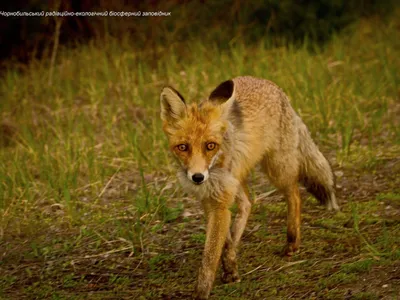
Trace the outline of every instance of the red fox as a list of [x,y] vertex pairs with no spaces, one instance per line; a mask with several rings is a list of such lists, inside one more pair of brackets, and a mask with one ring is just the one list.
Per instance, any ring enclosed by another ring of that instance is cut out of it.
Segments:
[[[179,165],[178,179],[185,190],[194,194],[202,204],[206,215],[207,223],[205,248],[194,295],[195,299],[208,299],[213,284],[220,259],[222,262],[224,282],[240,282],[237,264],[237,248],[247,222],[251,207],[250,197],[246,182],[249,171],[259,163],[269,179],[285,197],[288,206],[287,227],[287,243],[284,253],[290,257],[300,246],[300,224],[301,202],[298,185],[299,182],[324,205],[330,210],[339,210],[335,196],[334,177],[330,165],[313,141],[306,126],[290,105],[289,99],[278,86],[267,80],[246,76],[223,82],[211,93],[207,100],[199,104],[187,104],[181,94],[171,87],[164,87],[160,95],[163,129],[169,140],[170,148]],[[230,206],[237,201],[238,211],[232,226]]]

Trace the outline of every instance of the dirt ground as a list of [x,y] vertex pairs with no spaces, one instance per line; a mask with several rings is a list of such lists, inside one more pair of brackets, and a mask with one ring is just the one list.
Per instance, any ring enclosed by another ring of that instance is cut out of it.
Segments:
[[[400,158],[382,159],[370,166],[351,165],[339,167],[329,152],[337,179],[337,194],[342,209],[340,213],[331,213],[326,211],[302,189],[303,209],[301,251],[289,259],[282,256],[282,250],[285,242],[286,206],[281,196],[270,186],[260,172],[255,171],[249,180],[254,198],[252,213],[242,240],[239,257],[240,283],[222,285],[219,273],[210,299],[398,299],[400,292]],[[194,199],[179,193],[172,195],[166,204],[179,212],[168,222],[150,221],[146,230],[141,236],[141,244],[134,252],[131,247],[123,247],[123,238],[92,250],[90,244],[96,240],[84,236],[77,246],[75,238],[79,232],[70,228],[37,232],[36,236],[16,236],[3,240],[0,269],[1,276],[1,299],[189,299],[193,289],[205,239],[205,224],[200,206]],[[174,179],[164,177],[159,179],[159,184],[164,184],[171,190],[175,189]],[[34,244],[49,244],[48,254],[43,246],[35,248]],[[74,240],[75,244],[68,246],[64,241]],[[65,243],[56,243],[57,238]]]

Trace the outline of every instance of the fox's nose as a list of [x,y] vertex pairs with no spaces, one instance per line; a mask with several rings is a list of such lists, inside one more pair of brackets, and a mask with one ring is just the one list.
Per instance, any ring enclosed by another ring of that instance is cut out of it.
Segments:
[[201,183],[204,179],[204,175],[200,173],[196,173],[192,176],[192,180],[196,183]]

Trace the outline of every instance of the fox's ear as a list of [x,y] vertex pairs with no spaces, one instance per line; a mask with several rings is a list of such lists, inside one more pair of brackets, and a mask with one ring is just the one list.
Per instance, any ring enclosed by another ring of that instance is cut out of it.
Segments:
[[178,120],[185,116],[186,112],[186,106],[185,101],[181,94],[172,87],[164,87],[162,91],[160,96],[161,110],[161,118],[163,121],[174,120]]
[[221,83],[218,87],[214,89],[210,95],[208,100],[216,104],[220,104],[223,111],[222,115],[227,119],[231,119],[232,120],[240,116],[235,116],[240,113],[240,111],[237,103],[235,100],[235,86],[233,80],[229,80]]
[[212,91],[209,97],[209,101],[210,101],[217,104],[222,104],[226,102],[234,96],[234,83],[231,79],[227,81],[223,82]]

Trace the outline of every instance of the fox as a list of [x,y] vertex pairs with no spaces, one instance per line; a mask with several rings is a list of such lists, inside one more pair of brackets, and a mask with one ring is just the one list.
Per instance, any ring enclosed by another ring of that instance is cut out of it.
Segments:
[[[208,299],[210,295],[220,261],[223,269],[222,279],[223,283],[240,282],[237,259],[238,247],[251,211],[252,202],[247,183],[249,172],[258,164],[269,180],[284,197],[287,203],[287,242],[284,248],[284,255],[291,256],[299,249],[300,243],[301,203],[299,188],[299,183],[329,210],[339,210],[335,194],[335,179],[330,164],[315,144],[305,124],[292,107],[289,99],[279,86],[269,80],[248,76],[241,76],[222,82],[202,102],[188,104],[180,93],[171,86],[166,86],[162,89],[160,97],[162,128],[169,142],[169,146],[178,166],[177,178],[185,191],[193,195],[200,202],[205,213],[206,223],[206,237],[202,260],[193,296],[194,299]],[[231,225],[231,205],[237,203],[237,213]]]

